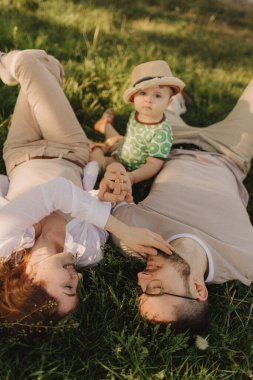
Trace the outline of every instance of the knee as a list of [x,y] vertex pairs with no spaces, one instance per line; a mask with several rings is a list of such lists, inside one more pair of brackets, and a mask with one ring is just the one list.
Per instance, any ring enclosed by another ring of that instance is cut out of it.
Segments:
[[26,67],[30,68],[34,64],[37,59],[40,59],[47,56],[47,54],[44,50],[32,49],[27,49],[29,50],[18,51],[14,57],[13,59],[12,70],[15,77],[17,72],[22,66],[22,68]]

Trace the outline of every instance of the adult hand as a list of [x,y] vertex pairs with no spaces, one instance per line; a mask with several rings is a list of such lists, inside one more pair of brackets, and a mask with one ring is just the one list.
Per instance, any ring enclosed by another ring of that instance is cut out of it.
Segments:
[[156,255],[158,249],[170,255],[175,251],[174,247],[172,246],[162,238],[162,236],[147,229],[143,228],[139,228],[127,226],[124,228],[124,232],[121,237],[122,242],[126,245],[132,250],[137,252],[141,254]]
[[129,203],[133,201],[132,194],[132,189],[130,180],[125,169],[121,164],[117,163],[113,163],[108,165],[105,172],[104,177],[100,183],[99,188],[100,190],[98,196],[100,200],[114,202],[118,202],[125,201]]
[[121,202],[125,200],[127,196],[127,192],[125,191],[120,191],[120,184],[118,180],[115,181],[114,189],[112,191],[109,187],[107,183],[105,178],[103,178],[100,183],[99,186],[98,198],[102,201],[108,201],[114,203]]

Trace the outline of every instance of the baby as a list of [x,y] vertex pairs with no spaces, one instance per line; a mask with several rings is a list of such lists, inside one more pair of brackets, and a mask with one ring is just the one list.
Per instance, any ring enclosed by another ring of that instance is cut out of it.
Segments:
[[[90,160],[96,160],[103,169],[113,161],[119,161],[125,168],[132,184],[135,184],[148,179],[156,175],[169,155],[172,143],[172,131],[169,123],[164,114],[165,109],[167,108],[173,95],[180,93],[185,84],[179,79],[173,76],[167,62],[160,60],[143,63],[137,66],[133,69],[131,77],[131,86],[125,92],[123,96],[125,102],[134,104],[134,110],[131,114],[128,122],[126,136],[122,136],[114,129],[113,124],[114,115],[113,110],[107,110],[99,121],[94,126],[95,130],[105,135],[106,139],[105,144],[94,144],[91,151]],[[104,153],[109,153],[111,157],[105,157]]]

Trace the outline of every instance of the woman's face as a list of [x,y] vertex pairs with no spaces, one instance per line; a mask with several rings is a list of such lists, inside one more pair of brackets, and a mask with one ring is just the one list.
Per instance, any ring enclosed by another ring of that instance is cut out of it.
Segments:
[[58,308],[58,312],[63,315],[70,313],[77,305],[79,301],[77,293],[77,286],[79,281],[82,277],[82,273],[77,273],[74,267],[73,256],[70,252],[63,252],[57,253],[53,252],[46,247],[39,248],[36,250],[33,246],[32,253],[33,259],[28,263],[26,272],[35,284],[42,285],[49,295],[56,299],[59,305]]

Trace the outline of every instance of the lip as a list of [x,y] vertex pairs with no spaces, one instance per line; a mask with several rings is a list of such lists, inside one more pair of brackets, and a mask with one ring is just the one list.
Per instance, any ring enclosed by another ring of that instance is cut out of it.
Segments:
[[77,271],[73,263],[68,263],[64,265],[63,264],[63,268],[69,272],[69,273],[73,275],[73,274],[77,275]]
[[74,269],[75,270],[74,264],[72,263],[65,263],[67,264],[63,265],[63,268],[66,269]]
[[146,269],[147,270],[156,268],[157,267],[153,264],[155,263],[147,263],[145,270]]

